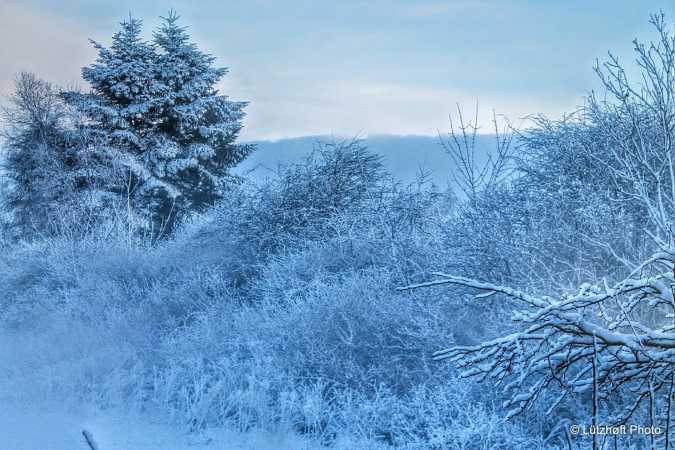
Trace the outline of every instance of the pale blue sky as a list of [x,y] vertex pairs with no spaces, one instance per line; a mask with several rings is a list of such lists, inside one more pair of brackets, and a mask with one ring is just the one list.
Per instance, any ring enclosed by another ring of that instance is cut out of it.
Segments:
[[80,67],[92,61],[95,54],[87,40],[91,37],[107,44],[119,21],[130,12],[145,20],[148,36],[158,17],[172,7],[180,13],[201,48],[217,56],[220,64],[228,66],[231,72],[223,82],[223,91],[234,99],[250,101],[244,139],[276,138],[314,134],[363,135],[383,133],[431,135],[447,127],[447,115],[458,101],[469,110],[477,99],[484,123],[492,108],[515,120],[527,114],[540,113],[556,116],[580,103],[585,91],[596,87],[592,70],[593,61],[612,50],[629,62],[632,39],[652,37],[647,21],[649,13],[663,9],[675,23],[675,9],[666,1],[562,1],[422,0],[418,1],[378,0],[306,1],[226,0],[152,2],[140,0],[97,1],[88,0],[32,1],[0,0],[0,92],[7,94],[15,72],[28,69],[60,84],[80,83]]

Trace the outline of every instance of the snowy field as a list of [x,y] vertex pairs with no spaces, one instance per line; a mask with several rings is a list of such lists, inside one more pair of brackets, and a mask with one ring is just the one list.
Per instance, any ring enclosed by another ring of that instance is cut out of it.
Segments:
[[9,401],[0,403],[0,448],[4,450],[91,450],[82,433],[87,432],[93,439],[97,450],[253,450],[309,450],[322,448],[299,437],[287,434],[279,435],[258,432],[246,434],[219,429],[192,433],[178,431],[175,427],[159,421],[149,421],[148,417],[117,410],[89,411],[69,409],[57,404],[18,402]]

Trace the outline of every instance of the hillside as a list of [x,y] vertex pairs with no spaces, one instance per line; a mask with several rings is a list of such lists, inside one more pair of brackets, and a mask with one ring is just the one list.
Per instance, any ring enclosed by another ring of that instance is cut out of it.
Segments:
[[[398,179],[406,183],[415,181],[420,171],[429,173],[431,181],[440,186],[444,186],[449,182],[451,162],[440,143],[439,137],[434,136],[372,135],[364,140],[370,150],[384,157],[386,169]],[[247,174],[256,180],[263,179],[272,175],[278,164],[296,163],[311,151],[317,142],[329,142],[337,139],[329,136],[306,136],[272,141],[254,141],[258,149],[246,160],[239,165],[236,170],[238,174]],[[479,154],[484,155],[494,144],[494,135],[480,135],[478,139]]]

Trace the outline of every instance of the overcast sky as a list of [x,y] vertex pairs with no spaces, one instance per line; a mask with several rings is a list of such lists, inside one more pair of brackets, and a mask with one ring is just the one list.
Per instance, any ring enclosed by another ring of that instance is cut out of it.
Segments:
[[82,85],[80,69],[96,57],[88,38],[108,44],[121,19],[130,13],[145,20],[148,37],[159,16],[174,8],[180,13],[201,49],[212,53],[231,71],[222,84],[222,91],[234,99],[250,101],[243,137],[247,139],[270,139],[313,134],[362,135],[386,133],[432,135],[447,128],[447,115],[458,101],[467,110],[478,100],[483,123],[493,108],[514,120],[527,114],[540,113],[557,116],[579,104],[585,92],[596,87],[591,65],[610,50],[630,61],[631,40],[653,36],[647,21],[649,13],[663,9],[675,23],[675,9],[666,1],[611,0],[518,1],[498,0],[380,0],[362,1],[180,0],[164,2],[137,0],[96,1],[92,0],[0,0],[0,93],[7,95],[16,72],[26,69],[62,85]]

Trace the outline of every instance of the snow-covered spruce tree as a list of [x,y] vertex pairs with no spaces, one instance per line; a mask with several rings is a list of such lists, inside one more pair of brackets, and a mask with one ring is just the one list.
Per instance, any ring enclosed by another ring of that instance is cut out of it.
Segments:
[[[435,352],[436,359],[450,359],[464,370],[464,375],[493,380],[503,387],[509,399],[506,403],[510,417],[532,409],[539,400],[550,400],[546,406],[549,415],[572,396],[588,405],[588,411],[577,416],[574,421],[585,426],[598,425],[656,427],[660,432],[625,436],[599,435],[573,438],[565,431],[571,423],[562,421],[551,432],[551,439],[560,439],[560,446],[571,448],[634,448],[637,440],[654,448],[673,448],[675,436],[675,279],[675,60],[675,36],[666,28],[664,15],[652,16],[651,21],[659,33],[658,40],[649,44],[635,43],[636,60],[641,70],[640,82],[633,83],[615,56],[595,68],[608,95],[600,101],[592,93],[582,112],[598,134],[593,148],[604,150],[589,153],[589,157],[604,170],[614,201],[642,214],[641,230],[647,244],[632,254],[611,253],[627,268],[627,277],[613,283],[610,277],[600,277],[581,284],[577,291],[557,292],[553,289],[538,295],[490,282],[436,272],[437,280],[400,288],[406,290],[443,285],[452,285],[479,292],[476,298],[498,302],[505,299],[518,306],[512,316],[519,330],[476,345],[460,346]],[[653,255],[636,264],[632,261],[650,249]],[[633,232],[634,220],[623,223],[626,235]]]
[[236,145],[235,141],[242,127],[243,110],[247,103],[229,101],[226,96],[219,95],[215,87],[221,78],[227,73],[227,68],[213,68],[215,58],[198,50],[191,40],[185,28],[178,25],[179,16],[171,11],[158,31],[154,34],[154,41],[159,51],[155,61],[154,72],[165,94],[153,100],[158,111],[157,131],[147,163],[153,172],[166,179],[180,192],[181,209],[202,210],[221,197],[223,185],[229,178],[228,170],[246,158],[253,149],[252,145]]
[[228,70],[213,66],[215,58],[198,50],[183,27],[178,26],[178,16],[171,12],[156,32],[152,44],[141,38],[142,21],[131,17],[121,23],[121,28],[113,37],[110,49],[93,42],[99,53],[96,63],[83,69],[83,78],[91,84],[92,91],[86,94],[70,92],[64,94],[65,99],[89,119],[85,126],[90,134],[106,146],[112,164],[126,172],[126,177],[118,177],[109,188],[127,199],[130,211],[141,221],[152,227],[155,234],[168,233],[180,218],[192,211],[201,211],[223,196],[224,188],[230,178],[228,170],[240,162],[252,151],[252,146],[235,144],[241,126],[246,102],[233,102],[217,92],[216,85]]

